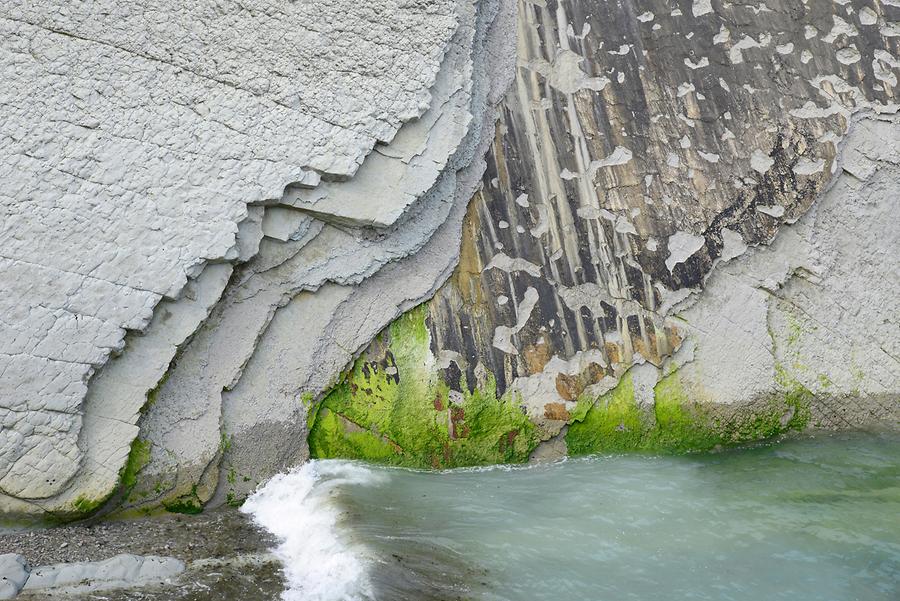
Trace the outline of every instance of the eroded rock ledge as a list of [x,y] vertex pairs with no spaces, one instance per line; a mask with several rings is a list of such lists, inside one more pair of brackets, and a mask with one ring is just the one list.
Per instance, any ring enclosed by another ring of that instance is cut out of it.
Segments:
[[[305,442],[292,439],[299,395],[326,387],[367,340],[397,315],[431,295],[454,266],[462,214],[483,170],[484,138],[492,135],[493,109],[509,82],[513,58],[512,3],[455,1],[362,3],[338,0],[322,4],[271,1],[226,5],[207,1],[176,9],[154,1],[63,6],[49,3],[7,3],[0,12],[3,62],[13,81],[2,100],[12,117],[4,122],[0,170],[11,183],[3,194],[4,280],[13,288],[3,297],[3,379],[0,394],[0,508],[7,513],[69,515],[94,511],[118,489],[120,502],[129,499],[140,468],[153,486],[133,492],[140,498],[181,508],[213,497],[225,446],[238,454],[244,432],[256,466],[267,472],[305,459]],[[294,353],[282,381],[252,382],[257,365],[271,372],[266,353]],[[271,455],[264,459],[257,443],[266,431]],[[285,322],[292,328],[267,335],[270,325]],[[279,425],[289,427],[279,444],[272,437]],[[268,399],[269,407],[252,404],[255,395]],[[396,277],[409,278],[410,286],[394,286]]]
[[4,176],[1,266],[8,292],[0,300],[0,513],[72,517],[102,510],[198,512],[204,505],[239,501],[263,479],[314,456],[362,457],[410,465],[453,466],[606,450],[695,450],[811,427],[897,426],[900,385],[895,215],[900,156],[896,97],[900,11],[894,2],[771,0],[761,3],[568,0],[455,0],[301,3],[272,0],[232,5],[202,1],[180,8],[144,0],[136,3],[6,3],[0,11],[0,59],[12,84],[2,92],[0,172]]

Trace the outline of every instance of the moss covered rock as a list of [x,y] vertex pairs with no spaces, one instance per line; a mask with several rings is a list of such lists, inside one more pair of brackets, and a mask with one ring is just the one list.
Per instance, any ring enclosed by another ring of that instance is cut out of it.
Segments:
[[454,392],[439,378],[435,358],[430,349],[430,335],[425,322],[426,307],[422,305],[405,314],[386,329],[319,404],[311,410],[309,440],[311,456],[318,458],[355,458],[402,466],[438,468],[526,461],[538,441],[535,425],[530,421],[511,394],[498,398],[493,378],[488,376],[486,385],[471,391],[464,384],[461,392]]
[[653,402],[643,406],[636,400],[631,374],[626,373],[615,388],[602,396],[594,403],[587,399],[578,401],[581,411],[577,411],[566,435],[568,453],[572,455],[629,451],[680,453],[709,450],[720,447],[769,438],[791,430],[802,431],[808,423],[811,394],[802,388],[793,388],[758,402],[734,407],[704,403],[682,383],[676,370],[658,381],[653,390]]

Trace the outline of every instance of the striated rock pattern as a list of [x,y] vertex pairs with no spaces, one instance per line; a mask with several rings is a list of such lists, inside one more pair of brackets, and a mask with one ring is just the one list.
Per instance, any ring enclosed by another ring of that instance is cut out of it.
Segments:
[[0,227],[0,513],[71,517],[109,509],[197,512],[210,503],[238,502],[261,481],[312,456],[362,457],[406,465],[442,467],[611,450],[696,450],[812,427],[900,425],[897,187],[900,170],[897,87],[900,64],[900,5],[892,0],[722,2],[705,0],[437,0],[192,2],[11,2],[0,7],[2,87]]
[[[888,3],[688,3],[551,1],[519,3],[516,82],[504,102],[482,189],[469,206],[458,270],[424,310],[431,346],[418,361],[397,356],[394,327],[364,355],[343,386],[327,397],[311,436],[315,456],[368,456],[361,431],[383,444],[378,459],[412,465],[456,465],[456,447],[470,434],[461,432],[472,396],[487,395],[522,407],[535,431],[511,424],[475,462],[494,461],[511,437],[531,436],[514,459],[525,460],[543,439],[538,456],[625,449],[692,450],[765,437],[788,429],[900,424],[897,287],[896,187],[898,142],[896,88],[899,8]],[[405,448],[401,442],[442,423],[445,452]],[[422,401],[404,398],[391,403],[392,389],[403,387],[404,377],[430,382]],[[432,413],[409,425],[417,403],[433,405]],[[384,369],[395,370],[396,384],[380,381]],[[374,416],[369,407],[391,404]]]

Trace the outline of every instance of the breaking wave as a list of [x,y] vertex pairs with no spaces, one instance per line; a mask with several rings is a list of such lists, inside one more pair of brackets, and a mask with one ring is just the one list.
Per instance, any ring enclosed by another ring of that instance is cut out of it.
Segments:
[[288,473],[275,476],[244,503],[240,511],[250,514],[254,521],[277,537],[280,542],[273,552],[283,564],[287,587],[281,598],[285,601],[368,601],[376,598],[370,575],[370,568],[373,564],[372,553],[364,544],[351,542],[348,533],[342,531],[343,512],[339,501],[341,486],[368,486],[384,481],[388,476],[351,462],[337,461],[312,461]]

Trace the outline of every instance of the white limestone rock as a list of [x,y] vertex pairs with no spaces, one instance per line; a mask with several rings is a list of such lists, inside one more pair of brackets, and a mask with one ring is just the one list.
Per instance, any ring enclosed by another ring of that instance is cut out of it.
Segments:
[[29,577],[29,569],[26,559],[21,555],[9,553],[5,554],[0,554],[0,599],[12,599],[16,597],[25,584]]
[[892,291],[898,282],[897,262],[890,257],[900,246],[900,235],[891,216],[896,214],[896,182],[900,174],[900,128],[896,120],[863,119],[852,129],[846,141],[847,152],[864,150],[881,168],[865,182],[842,174],[811,211],[782,231],[770,247],[754,248],[712,273],[705,289],[682,314],[688,337],[695,342],[692,356],[679,370],[680,381],[695,395],[729,405],[769,395],[793,381],[814,393],[820,401],[813,404],[812,426],[823,428],[857,427],[896,420],[900,407],[895,397],[900,386],[898,325],[900,301]]
[[49,591],[65,593],[85,593],[120,588],[128,588],[150,584],[167,582],[185,570],[185,563],[173,557],[143,556],[128,554],[120,554],[103,561],[62,563],[37,567],[32,570],[22,590],[32,594],[36,591]]
[[[144,469],[136,499],[151,503],[187,496],[191,502],[224,501],[227,494],[247,494],[263,477],[306,458],[304,394],[317,395],[330,385],[364,343],[402,312],[429,297],[449,274],[458,254],[459,229],[465,209],[485,166],[480,159],[493,132],[491,106],[500,97],[511,74],[512,38],[507,28],[491,28],[495,20],[509,18],[511,4],[484,2],[461,11],[460,29],[448,58],[468,65],[464,71],[477,75],[467,86],[467,128],[458,143],[443,147],[445,167],[425,190],[410,188],[417,196],[414,203],[401,202],[396,223],[375,233],[346,226],[354,220],[313,212],[329,222],[293,255],[270,261],[267,257],[278,247],[264,244],[258,257],[243,268],[212,317],[183,352],[141,426],[152,447],[151,463]],[[398,186],[421,185],[418,176],[380,179],[360,172],[372,198],[397,199]],[[337,198],[357,198],[355,180],[333,183],[327,190]],[[441,138],[457,130],[458,121],[435,121],[428,136]],[[410,162],[405,173],[417,173],[420,167]],[[379,153],[394,154],[392,142]]]

